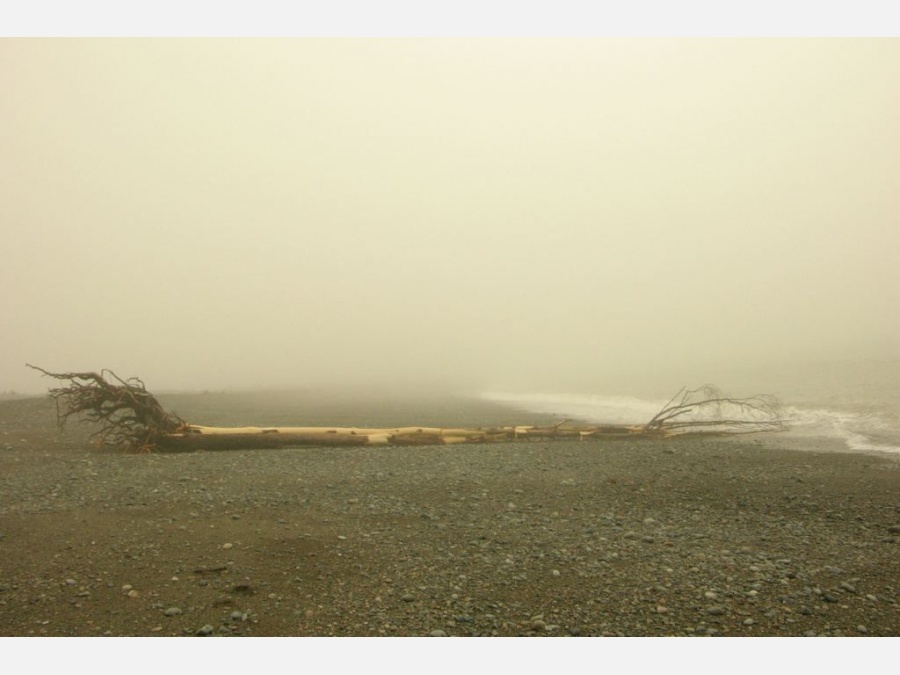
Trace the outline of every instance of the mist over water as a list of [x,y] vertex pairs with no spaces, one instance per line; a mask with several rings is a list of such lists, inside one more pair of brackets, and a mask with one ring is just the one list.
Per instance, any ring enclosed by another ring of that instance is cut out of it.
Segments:
[[[723,393],[740,398],[750,397],[761,392],[779,396],[791,438],[810,441],[807,447],[816,448],[816,439],[825,438],[837,440],[846,450],[862,452],[900,454],[900,360],[848,360],[836,362],[822,362],[722,372]],[[598,423],[635,424],[645,423],[668,402],[668,398],[641,397],[617,394],[613,389],[598,389],[596,394],[543,392],[519,393],[494,391],[481,394],[486,399],[526,411],[550,414]],[[694,388],[702,383],[687,385]]]
[[0,294],[0,392],[43,393],[48,385],[25,362],[59,372],[110,368],[122,377],[139,376],[151,391],[343,388],[375,392],[546,393],[665,400],[681,388],[710,382],[735,393],[776,392],[791,406],[855,413],[863,388],[817,387],[815,362],[897,358],[900,341],[897,205],[900,147],[894,91],[900,72],[900,46],[896,40],[480,39],[334,40],[6,40],[0,40]]

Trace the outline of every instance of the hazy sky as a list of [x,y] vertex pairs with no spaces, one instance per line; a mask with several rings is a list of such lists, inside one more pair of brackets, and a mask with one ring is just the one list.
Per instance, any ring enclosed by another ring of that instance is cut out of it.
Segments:
[[900,355],[900,39],[643,39],[203,39],[3,39],[0,46],[0,390],[43,391],[49,382],[23,366],[27,361],[54,371],[111,368],[159,390],[344,383],[564,390],[670,369],[706,376],[723,364]]

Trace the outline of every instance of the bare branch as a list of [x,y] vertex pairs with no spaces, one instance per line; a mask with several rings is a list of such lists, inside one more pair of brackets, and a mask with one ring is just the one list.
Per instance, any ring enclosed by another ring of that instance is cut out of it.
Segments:
[[[777,398],[770,395],[758,395],[743,399],[733,398],[725,395],[713,385],[705,385],[693,390],[683,390],[666,404],[644,427],[646,432],[666,435],[676,433],[721,433],[759,431],[779,431],[785,429],[781,406]],[[677,417],[682,419],[672,421]]]

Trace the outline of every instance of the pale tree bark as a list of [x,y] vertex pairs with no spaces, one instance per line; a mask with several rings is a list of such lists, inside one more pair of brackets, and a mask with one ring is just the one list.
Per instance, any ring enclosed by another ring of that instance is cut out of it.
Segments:
[[635,437],[667,437],[686,434],[728,434],[785,430],[779,400],[766,394],[740,399],[727,396],[711,385],[692,390],[682,389],[645,425],[579,424],[566,420],[552,426],[518,426],[459,428],[420,427],[376,428],[326,427],[213,427],[190,424],[174,413],[165,411],[139,378],[121,379],[111,371],[54,373],[28,365],[49,377],[70,382],[68,386],[51,389],[49,394],[57,403],[57,419],[61,429],[69,417],[77,415],[99,427],[92,436],[101,444],[134,451],[180,451],[294,447],[307,445],[322,446],[425,445],[502,442],[519,440],[592,439]]

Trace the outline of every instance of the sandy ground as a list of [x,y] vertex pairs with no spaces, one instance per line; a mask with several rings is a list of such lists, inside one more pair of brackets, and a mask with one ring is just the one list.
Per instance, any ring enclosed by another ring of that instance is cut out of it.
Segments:
[[[898,636],[900,628],[900,464],[892,458],[779,448],[779,437],[657,441],[543,442],[403,448],[309,448],[176,454],[126,455],[92,447],[79,424],[58,435],[53,403],[45,398],[0,401],[0,636]],[[193,422],[203,424],[435,425],[442,426],[549,422],[550,418],[521,414],[483,402],[427,397],[388,398],[298,392],[290,394],[160,396],[162,402]]]

